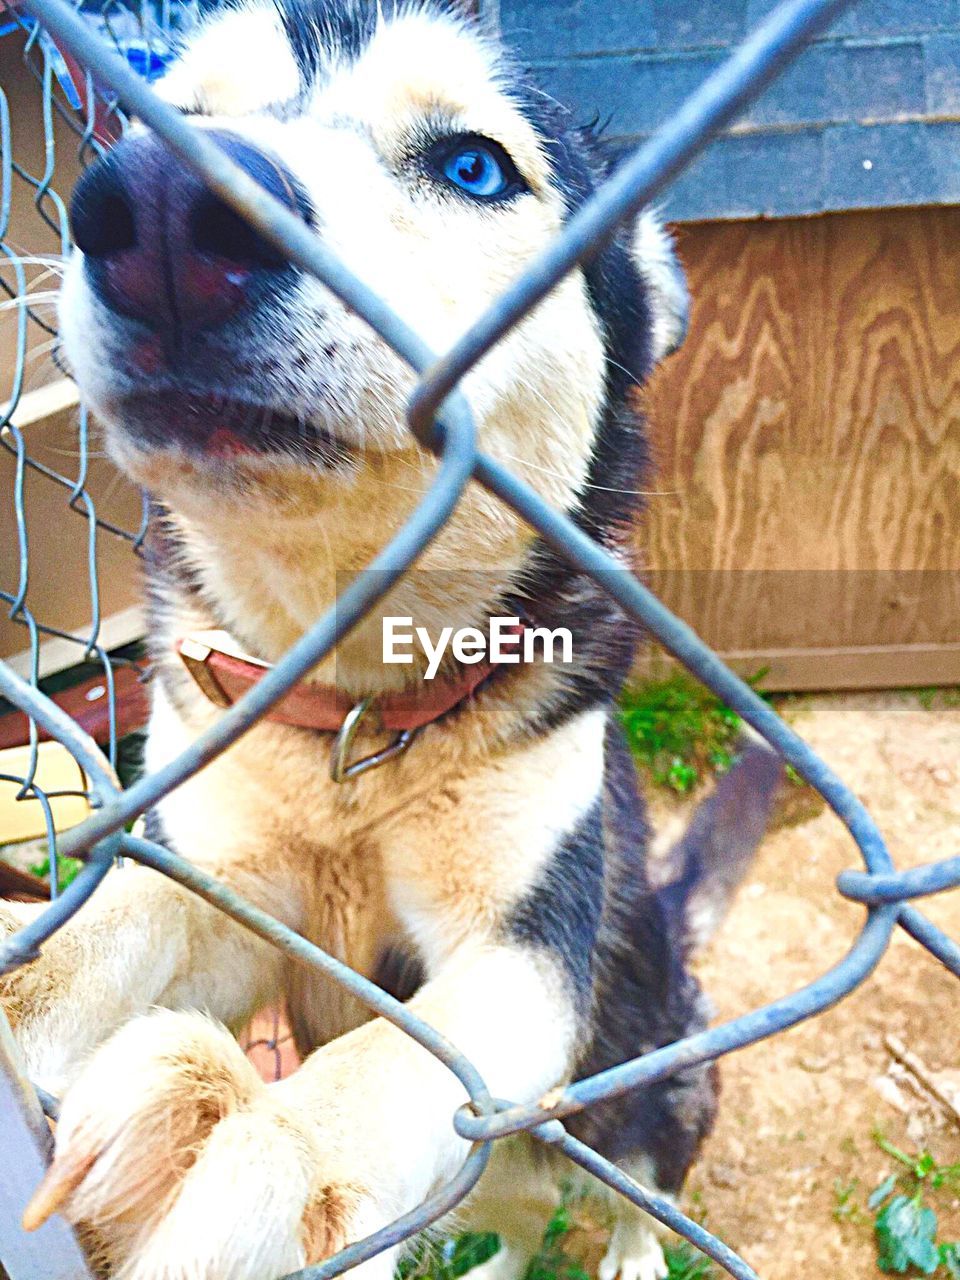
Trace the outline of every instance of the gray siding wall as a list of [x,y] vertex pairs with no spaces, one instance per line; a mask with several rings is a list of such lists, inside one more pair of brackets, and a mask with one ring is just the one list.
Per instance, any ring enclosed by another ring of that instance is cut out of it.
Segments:
[[[675,220],[783,216],[843,209],[960,202],[960,0],[863,0],[847,12],[686,175],[676,182],[663,204]],[[499,0],[503,36],[544,89],[571,108],[579,120],[610,117],[609,136],[637,141],[649,135],[768,10],[775,0]]]

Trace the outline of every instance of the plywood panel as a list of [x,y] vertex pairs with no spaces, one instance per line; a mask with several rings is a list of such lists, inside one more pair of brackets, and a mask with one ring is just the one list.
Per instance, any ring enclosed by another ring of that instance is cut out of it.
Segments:
[[656,480],[642,537],[643,553],[667,599],[721,651],[955,644],[960,636],[960,209],[923,209],[838,215],[814,219],[688,226],[679,238],[696,302],[686,345],[657,375],[648,397],[657,461]]

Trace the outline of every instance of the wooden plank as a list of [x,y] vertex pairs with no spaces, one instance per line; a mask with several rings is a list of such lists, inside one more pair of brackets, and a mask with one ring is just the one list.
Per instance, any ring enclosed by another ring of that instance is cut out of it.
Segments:
[[[55,831],[62,832],[80,824],[90,813],[90,804],[86,794],[89,788],[88,779],[70,752],[58,742],[47,741],[38,744],[36,783],[39,789],[52,797],[49,801]],[[27,777],[31,753],[29,747],[12,747],[0,752],[0,845],[40,839],[46,836],[45,814],[41,804],[33,797],[20,798],[21,783],[7,780]]]
[[19,901],[36,901],[45,900],[49,897],[50,887],[48,880],[25,872],[6,862],[0,861],[0,898]]
[[[960,644],[951,645],[871,646],[722,652],[721,656],[740,675],[755,682],[757,687],[767,692],[851,690],[960,686]],[[633,671],[637,678],[661,678],[674,664],[664,655],[641,654]]]
[[61,378],[42,387],[23,393],[15,403],[8,402],[0,407],[0,419],[21,430],[44,422],[48,419],[79,406],[79,394],[75,383],[68,379]]
[[960,642],[960,574],[956,571],[746,569],[736,570],[652,572],[646,575],[649,585],[716,648],[726,652],[743,650],[824,649],[859,647],[950,644]]
[[[680,228],[680,241],[695,304],[687,343],[658,373],[647,397],[657,466],[639,545],[658,591],[721,652],[770,656],[785,650],[864,651],[860,685],[883,679],[929,684],[941,679],[939,666],[920,673],[916,661],[880,663],[869,653],[876,647],[951,646],[960,640],[960,293],[960,208],[881,211],[764,223],[704,224]],[[829,665],[841,687],[851,687],[850,656]]]
[[[36,187],[15,173],[12,177],[10,219],[7,240],[28,258],[24,265],[34,316],[27,325],[27,388],[58,377],[52,358],[54,338],[37,320],[51,329],[56,329],[56,303],[53,295],[60,286],[61,237],[42,220],[35,206]],[[11,115],[13,157],[23,169],[34,176],[44,174],[47,162],[41,87],[23,60],[25,37],[13,32],[0,41],[0,78]],[[78,157],[78,138],[56,111],[52,113],[52,137],[54,166],[53,187],[66,200],[81,172]],[[0,402],[7,401],[13,393],[18,327],[10,310],[0,325]],[[7,260],[0,266],[7,284],[14,284],[14,274]],[[48,199],[44,209],[56,219],[56,209]]]
[[54,1216],[36,1232],[28,1234],[19,1226],[22,1214],[49,1162],[52,1146],[49,1128],[24,1072],[6,1020],[0,1012],[0,1162],[0,1261],[10,1280],[90,1280],[90,1272],[70,1226],[62,1217]]
[[[108,686],[104,674],[99,674],[50,695],[53,702],[70,716],[97,743],[104,744],[109,741],[111,722]],[[146,685],[146,663],[134,665],[116,665],[113,674],[114,711],[116,734],[120,738],[145,727],[149,718],[150,700]],[[30,741],[30,720],[21,710],[0,714],[0,755],[8,749],[25,746]],[[40,726],[38,736],[40,743],[49,742],[50,735]],[[13,767],[0,771],[20,776]]]
[[[102,619],[98,644],[107,652],[124,646],[143,638],[146,632],[146,620],[142,606],[134,605]],[[76,665],[83,655],[82,647],[73,642],[56,637],[41,640],[39,656],[39,678],[43,678]],[[2,659],[17,674],[29,679],[32,673],[33,656],[27,648]],[[130,550],[130,562],[135,572],[136,562]],[[19,628],[20,635],[25,634],[24,629]],[[82,626],[79,633],[83,634]]]

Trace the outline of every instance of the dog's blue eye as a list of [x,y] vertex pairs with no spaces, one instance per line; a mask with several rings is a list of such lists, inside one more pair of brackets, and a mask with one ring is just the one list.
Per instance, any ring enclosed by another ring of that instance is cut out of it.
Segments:
[[509,155],[499,143],[476,134],[463,134],[439,139],[424,153],[424,159],[433,175],[477,201],[495,201],[504,200],[529,189]]
[[489,149],[476,145],[472,145],[451,153],[443,163],[443,175],[454,185],[469,194],[483,198],[489,198],[504,194],[511,183],[497,159]]

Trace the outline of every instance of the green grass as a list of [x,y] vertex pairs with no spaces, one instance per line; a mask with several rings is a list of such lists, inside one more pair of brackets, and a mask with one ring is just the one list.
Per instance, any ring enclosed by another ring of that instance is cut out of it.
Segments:
[[682,794],[691,792],[710,776],[726,772],[731,766],[741,725],[740,717],[691,676],[681,670],[661,679],[631,683],[624,689],[620,702],[619,716],[637,763],[654,783]]
[[495,1255],[499,1248],[499,1241],[496,1235],[474,1233],[443,1241],[419,1241],[411,1252],[401,1261],[396,1274],[396,1280],[457,1280],[473,1268]]
[[860,1180],[856,1178],[848,1180],[837,1178],[834,1182],[834,1197],[835,1201],[832,1216],[837,1223],[843,1224],[864,1225],[868,1220],[856,1198],[860,1190]]
[[[652,783],[683,795],[692,792],[711,777],[727,772],[732,765],[742,719],[683,669],[677,669],[660,678],[632,682],[626,686],[620,698],[619,717],[638,765]],[[960,688],[927,687],[904,690],[903,697],[915,698],[921,707],[930,711],[960,707]],[[779,709],[791,701],[789,695],[763,695]],[[786,772],[793,784],[802,781],[790,767]],[[764,674],[760,672],[747,682],[755,687]]]
[[[420,1251],[398,1269],[398,1280],[458,1280],[473,1268],[494,1255],[498,1246],[497,1237],[488,1235],[467,1235],[455,1240],[433,1245],[427,1250]],[[558,1241],[547,1244],[528,1269],[525,1280],[594,1280],[581,1264],[566,1255]],[[669,1280],[715,1280],[716,1272],[709,1260],[689,1245],[680,1244],[664,1249]]]
[[909,696],[914,696],[925,710],[933,710],[943,708],[955,708],[960,707],[960,688],[922,687],[903,691]]
[[716,1275],[715,1269],[707,1258],[687,1243],[664,1249],[668,1270],[668,1280],[712,1280]]
[[580,1262],[570,1257],[567,1252],[568,1237],[576,1225],[569,1196],[565,1193],[561,1203],[547,1227],[540,1253],[532,1260],[523,1280],[591,1280]]
[[[742,724],[742,718],[683,669],[677,669],[666,677],[629,683],[621,693],[618,716],[637,764],[651,782],[683,795],[694,791],[708,779],[728,772],[734,761]],[[797,700],[795,695],[769,695],[755,688],[767,669],[762,669],[747,680],[761,698],[780,710]],[[805,785],[793,767],[787,765],[786,778],[798,788]]]
[[[139,776],[142,771],[142,761],[144,733],[136,732],[118,740],[116,765],[118,775],[124,787],[130,786]],[[62,855],[58,859],[58,871],[59,887],[61,891],[71,884],[84,864],[81,860]],[[50,859],[47,855],[39,862],[28,867],[31,874],[43,878],[49,877],[51,869]],[[129,831],[134,823],[128,823],[126,829]]]
[[[61,891],[71,884],[84,864],[81,860],[72,858],[62,854],[58,859],[58,886]],[[45,879],[52,871],[49,856],[44,858],[42,862],[29,867],[31,874]]]
[[[498,1236],[490,1234],[473,1234],[442,1242],[421,1243],[399,1268],[397,1280],[458,1280],[476,1266],[494,1256],[499,1246]],[[541,1250],[528,1268],[524,1280],[593,1280],[583,1263],[569,1254],[569,1237],[577,1225],[570,1198],[565,1196],[546,1229]],[[669,1280],[716,1280],[716,1273],[710,1261],[684,1241],[664,1248]]]
[[938,1210],[954,1200],[960,1190],[960,1164],[942,1165],[926,1150],[911,1155],[893,1144],[877,1131],[873,1136],[877,1146],[892,1160],[892,1168],[861,1204],[859,1198],[860,1180],[836,1181],[834,1220],[855,1227],[872,1226],[878,1267],[883,1273],[913,1276],[932,1276],[948,1280],[960,1280],[960,1244],[940,1239]]
[[[143,747],[146,734],[138,731],[121,738],[117,744],[116,770],[124,789],[136,781],[142,773]],[[59,890],[63,890],[71,884],[84,864],[81,860],[62,855],[58,859]],[[41,878],[50,876],[51,866],[49,856],[45,856],[40,862],[29,866],[30,873]],[[128,823],[126,828],[129,832],[134,823]]]

